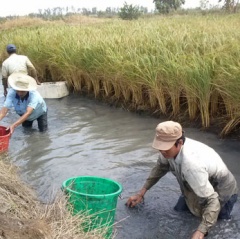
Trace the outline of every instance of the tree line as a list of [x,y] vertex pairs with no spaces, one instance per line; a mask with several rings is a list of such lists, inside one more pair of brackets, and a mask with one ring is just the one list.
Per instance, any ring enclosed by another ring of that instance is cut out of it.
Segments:
[[[204,12],[214,10],[220,11],[224,11],[230,13],[236,13],[240,7],[239,0],[219,0],[219,4],[220,2],[222,7],[211,5],[209,0],[200,0],[200,7],[193,9],[183,10],[182,6],[185,4],[185,0],[152,0],[155,5],[155,10],[150,10],[146,7],[130,4],[129,5],[126,1],[121,8],[116,8],[108,7],[103,11],[98,11],[97,7],[93,7],[92,9],[84,8],[77,8],[73,6],[64,8],[60,7],[51,8],[45,9],[39,9],[37,13],[31,13],[26,16],[33,18],[41,18],[45,20],[58,20],[62,19],[67,16],[78,14],[85,16],[105,17],[109,18],[116,17],[120,17],[121,19],[130,20],[136,19],[142,15],[165,14],[175,13],[179,13],[178,11],[186,12],[193,11],[202,11]],[[19,17],[17,16],[8,16],[6,17],[0,17],[0,21],[5,21],[3,20]]]

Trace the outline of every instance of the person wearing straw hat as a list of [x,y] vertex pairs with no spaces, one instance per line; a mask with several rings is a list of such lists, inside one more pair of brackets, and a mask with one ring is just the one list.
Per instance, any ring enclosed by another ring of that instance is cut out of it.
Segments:
[[8,77],[13,73],[21,72],[22,73],[27,75],[31,75],[36,81],[38,85],[42,84],[38,81],[37,72],[34,66],[27,56],[23,55],[18,55],[16,46],[13,44],[8,44],[6,48],[6,50],[9,56],[2,64],[2,82],[4,90],[4,94],[5,98],[7,94],[7,89],[9,85],[8,82]]
[[37,119],[39,131],[43,132],[47,130],[48,125],[47,118],[47,106],[44,100],[40,94],[36,91],[37,87],[37,84],[34,78],[25,74],[21,73],[14,73],[9,76],[8,80],[11,87],[8,92],[3,107],[0,112],[0,120],[2,120],[6,115],[9,109],[14,106],[16,113],[21,117],[9,127],[11,134],[13,133],[15,128],[21,124],[24,127],[32,127],[33,121]]
[[164,176],[167,172],[171,171],[177,179],[182,193],[174,209],[177,211],[189,211],[196,216],[201,217],[201,222],[197,229],[192,235],[191,239],[201,239],[208,234],[209,229],[216,223],[217,219],[230,219],[233,206],[237,200],[237,196],[238,190],[236,181],[234,177],[220,157],[218,153],[208,146],[198,141],[185,137],[182,127],[178,122],[170,121],[166,121],[157,125],[154,139],[152,147],[160,152],[158,162],[152,170],[143,187],[137,194],[130,197],[125,204],[129,207],[134,207],[143,200],[145,193]]

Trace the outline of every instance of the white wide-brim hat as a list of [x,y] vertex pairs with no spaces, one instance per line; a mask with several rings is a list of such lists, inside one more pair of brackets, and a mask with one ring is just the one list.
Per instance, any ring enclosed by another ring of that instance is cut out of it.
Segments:
[[20,91],[32,91],[37,89],[37,84],[35,79],[28,75],[21,73],[12,73],[8,78],[8,82],[11,87],[15,90]]

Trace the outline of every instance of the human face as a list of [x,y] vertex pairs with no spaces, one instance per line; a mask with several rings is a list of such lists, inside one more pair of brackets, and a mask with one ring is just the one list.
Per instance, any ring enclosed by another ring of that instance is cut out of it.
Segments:
[[176,158],[176,157],[178,154],[180,150],[182,145],[182,141],[180,140],[177,146],[174,144],[170,149],[166,150],[159,150],[162,155],[167,159],[172,158]]
[[27,96],[25,95],[29,92],[27,91],[16,91],[20,98],[24,98],[22,97]]

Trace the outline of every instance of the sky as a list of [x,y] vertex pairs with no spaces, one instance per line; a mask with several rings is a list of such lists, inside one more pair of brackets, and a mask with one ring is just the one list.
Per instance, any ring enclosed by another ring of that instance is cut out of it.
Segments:
[[[150,10],[154,9],[154,5],[153,0],[6,0],[2,5],[0,9],[0,17],[19,15],[20,16],[27,15],[30,13],[39,13],[40,8],[42,10],[50,8],[51,9],[57,7],[70,7],[74,5],[75,9],[82,8],[86,8],[91,10],[93,7],[97,7],[97,10],[104,10],[108,7],[116,8],[118,7],[122,7],[124,3],[146,7]],[[184,8],[194,8],[200,6],[200,0],[185,0]],[[210,3],[216,5],[219,0],[209,0]]]

